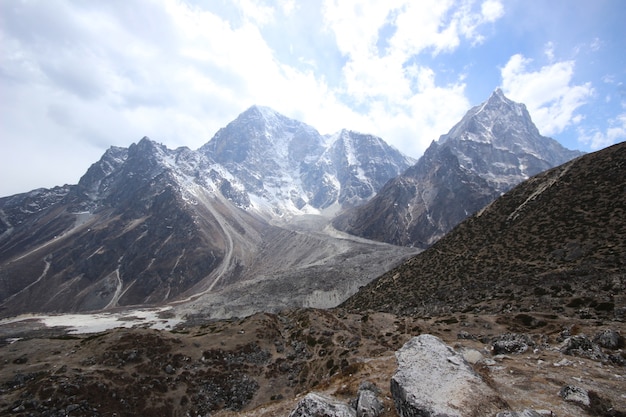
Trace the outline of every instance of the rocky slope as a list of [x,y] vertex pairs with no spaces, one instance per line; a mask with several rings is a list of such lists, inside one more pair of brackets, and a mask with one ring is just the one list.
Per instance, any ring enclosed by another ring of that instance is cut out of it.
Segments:
[[[309,394],[332,400],[335,409],[356,415],[351,409],[363,387],[370,387],[383,406],[380,417],[398,416],[390,383],[399,366],[395,353],[415,336],[428,333],[442,339],[450,347],[443,360],[446,376],[455,380],[455,366],[463,367],[474,383],[488,386],[491,402],[480,396],[471,406],[489,408],[490,413],[470,414],[470,404],[462,407],[459,415],[495,416],[495,412],[533,410],[543,414],[523,414],[530,416],[623,416],[626,405],[624,397],[623,341],[618,338],[618,345],[609,345],[603,335],[626,331],[625,323],[536,313],[531,316],[543,324],[539,327],[513,313],[493,315],[457,314],[428,318],[400,317],[385,313],[355,314],[334,310],[291,310],[275,314],[259,313],[244,319],[192,322],[172,330],[120,329],[91,334],[65,334],[62,329],[46,329],[32,321],[29,328],[0,323],[0,340],[12,342],[0,347],[0,416],[63,416],[68,415],[117,416],[210,415],[225,417],[246,416],[265,417],[290,415]],[[439,372],[433,356],[427,351],[419,367],[404,369],[414,373],[407,380],[432,380]],[[588,405],[567,400],[558,394],[566,387],[576,387],[587,393]],[[435,407],[442,401],[455,402],[459,397],[437,395],[439,380],[429,388],[435,392],[429,398],[413,397]]]
[[[393,269],[373,282],[344,304],[346,308],[357,311],[373,310],[409,314],[433,314],[445,312],[498,312],[530,310],[584,317],[623,317],[626,312],[625,283],[626,259],[626,191],[623,180],[626,176],[626,143],[621,143],[595,153],[581,157],[529,179],[465,221],[428,250]],[[533,300],[530,305],[519,300]]]
[[[4,284],[0,291],[3,309],[8,313],[24,311],[79,311],[111,308],[123,305],[160,303],[176,297],[206,278],[225,261],[229,241],[215,214],[206,206],[187,204],[176,174],[167,164],[166,159],[175,155],[147,138],[127,149],[111,148],[81,179],[78,185],[68,187],[66,194],[58,199],[44,198],[48,192],[40,190],[3,199],[1,203],[6,230],[0,241],[0,275]],[[29,200],[41,200],[38,206],[30,204]]]
[[435,242],[468,216],[474,213],[509,189],[531,176],[579,156],[580,152],[567,150],[552,139],[540,135],[524,105],[510,101],[498,88],[484,103],[471,109],[447,134],[442,136],[428,148],[418,162],[400,176],[391,181],[370,201],[339,216],[333,223],[337,228],[359,236],[395,244],[426,248]]

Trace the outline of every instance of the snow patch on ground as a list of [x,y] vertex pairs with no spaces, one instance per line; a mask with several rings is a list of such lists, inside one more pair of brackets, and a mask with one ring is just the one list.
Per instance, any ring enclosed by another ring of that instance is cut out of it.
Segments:
[[176,325],[184,321],[182,317],[175,316],[169,317],[168,311],[172,310],[171,306],[160,308],[131,310],[109,313],[63,314],[54,315],[38,314],[27,314],[0,320],[0,326],[25,321],[38,321],[47,327],[67,327],[70,334],[77,334],[96,333],[116,328],[131,328],[135,327],[148,328],[162,330],[174,328]]

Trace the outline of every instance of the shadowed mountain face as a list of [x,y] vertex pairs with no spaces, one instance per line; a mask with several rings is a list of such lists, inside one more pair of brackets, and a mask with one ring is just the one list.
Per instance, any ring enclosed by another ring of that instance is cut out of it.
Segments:
[[[296,305],[325,306],[336,305],[359,287],[415,251],[334,236],[320,232],[328,220],[319,215],[324,208],[355,204],[373,196],[384,182],[403,171],[412,162],[378,138],[345,131],[332,138],[322,137],[311,127],[264,108],[252,107],[197,152],[186,148],[171,150],[146,138],[128,148],[112,147],[89,169],[76,185],[43,189],[0,199],[0,315],[8,315],[31,311],[50,312],[108,310],[120,307],[200,300],[195,306],[198,311],[207,307],[215,315],[238,315]],[[297,233],[289,230],[291,217],[298,216]],[[360,267],[365,253],[373,262]],[[340,262],[340,273],[331,266]],[[310,220],[302,214],[318,215]],[[280,222],[285,228],[270,224]]]
[[0,274],[3,284],[0,293],[4,308],[10,311],[84,311],[140,304],[152,304],[166,301],[177,296],[211,274],[225,257],[227,246],[226,238],[213,214],[200,206],[186,204],[175,175],[161,159],[168,151],[145,138],[128,149],[112,148],[82,178],[78,185],[64,188],[51,199],[49,190],[40,190],[3,199],[2,206],[4,232],[0,241]]
[[496,90],[486,102],[471,109],[457,125],[430,146],[416,164],[390,182],[370,201],[339,216],[332,224],[339,229],[358,236],[395,244],[425,248],[433,244],[460,222],[517,184],[531,176],[579,156],[580,152],[567,150],[552,139],[540,135],[523,104],[514,103],[505,97],[500,90]]
[[626,167],[626,142],[601,151],[581,157],[527,180],[464,222],[426,251],[385,274],[343,304],[347,309],[361,311],[370,309],[405,314],[435,314],[456,311],[470,312],[487,311],[495,312],[539,310],[591,317],[598,312],[624,316],[626,280]]

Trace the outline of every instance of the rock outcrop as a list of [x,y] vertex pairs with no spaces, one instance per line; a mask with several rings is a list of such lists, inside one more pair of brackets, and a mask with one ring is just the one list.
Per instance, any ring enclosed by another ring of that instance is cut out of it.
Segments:
[[365,381],[359,387],[356,402],[356,411],[357,417],[376,417],[380,416],[384,408],[383,404],[379,398],[379,389],[372,383]]
[[507,407],[493,389],[492,390],[461,356],[435,336],[424,334],[412,339],[396,352],[398,368],[391,380],[391,391],[398,414],[402,417],[430,416],[449,417],[483,415],[493,415]]
[[589,407],[591,402],[588,391],[585,389],[580,387],[567,385],[569,386],[565,386],[560,390],[559,395],[566,401],[575,403],[579,405]]
[[623,346],[623,339],[619,332],[611,329],[607,329],[597,333],[594,337],[593,341],[602,347],[608,349],[614,350],[619,348]]
[[379,397],[380,391],[372,382],[365,381],[360,384],[357,397],[348,404],[341,401],[335,398],[312,392],[306,395],[303,399],[299,401],[295,409],[289,415],[289,417],[379,417],[385,408]]
[[356,410],[348,405],[330,397],[323,396],[317,393],[309,393],[298,403],[296,407],[289,415],[289,417],[356,417],[357,415]]
[[525,335],[506,333],[495,338],[492,344],[494,354],[499,354],[522,353],[526,352],[530,347],[534,346],[534,343],[530,337]]

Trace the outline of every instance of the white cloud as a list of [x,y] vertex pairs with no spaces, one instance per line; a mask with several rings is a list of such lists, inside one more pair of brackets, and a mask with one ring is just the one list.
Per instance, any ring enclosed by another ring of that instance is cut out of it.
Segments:
[[296,8],[297,7],[296,2],[295,0],[279,0],[278,3],[285,16],[290,16]]
[[[274,9],[271,7],[261,3],[257,0],[236,0],[235,2],[241,11],[248,20],[260,26],[270,23],[274,20]],[[284,4],[285,10],[288,10],[289,6],[288,4]]]
[[[347,128],[377,134],[411,156],[418,157],[430,142],[449,129],[469,107],[461,74],[444,84],[438,83],[436,73],[419,59],[423,53],[431,57],[452,51],[463,42],[475,43],[481,41],[481,26],[500,17],[503,9],[498,1],[410,1],[406,0],[364,1],[357,5],[342,1],[324,1],[319,28],[309,27],[331,40],[332,54],[307,54],[306,60],[317,58],[311,65],[291,64],[269,45],[266,30],[279,28],[281,18],[305,19],[303,3],[286,0],[271,2],[239,0],[220,16],[197,3],[174,0],[138,0],[131,2],[18,2],[1,4],[3,17],[0,29],[0,86],[4,98],[16,97],[13,101],[0,100],[0,134],[6,154],[22,154],[31,147],[50,160],[66,161],[60,176],[38,175],[49,180],[36,185],[45,186],[76,181],[110,144],[125,146],[145,135],[174,147],[184,145],[195,148],[206,142],[218,130],[251,104],[262,104],[309,123],[325,133]],[[2,173],[20,171],[19,167],[4,165]],[[334,66],[337,75],[330,77],[321,70]],[[318,58],[343,55],[330,64]],[[311,38],[310,49],[316,49],[317,38]]]
[[574,61],[562,61],[547,65],[536,70],[528,69],[533,61],[520,54],[516,54],[511,57],[505,66],[501,69],[502,87],[505,94],[513,100],[525,103],[535,123],[543,135],[553,135],[561,132],[566,128],[579,122],[581,116],[576,113],[577,109],[588,101],[593,93],[593,90],[590,83],[572,85],[572,81],[575,65]]
[[493,22],[495,21],[504,15],[504,8],[500,1],[496,0],[487,0],[482,3],[481,8],[482,16],[485,22]]
[[504,14],[500,1],[488,0],[479,5],[474,1],[418,1],[398,0],[383,2],[372,0],[355,5],[350,2],[326,0],[324,9],[327,28],[334,34],[339,48],[348,59],[343,69],[345,95],[367,111],[369,117],[376,120],[377,132],[403,150],[418,157],[430,142],[449,129],[469,107],[464,91],[463,74],[458,74],[456,81],[443,85],[437,85],[434,71],[422,63],[421,55],[426,53],[433,56],[454,51],[464,39],[473,45],[483,40],[480,30],[482,25],[495,21]]
[[550,41],[550,42],[547,43],[544,48],[544,53],[549,62],[551,62],[555,59],[554,43]]
[[590,131],[583,129],[578,129],[579,137],[579,141],[587,145],[592,149],[595,150],[603,148],[619,142],[626,141],[626,113],[622,113],[615,118],[609,120],[609,126],[605,131],[597,130]]

